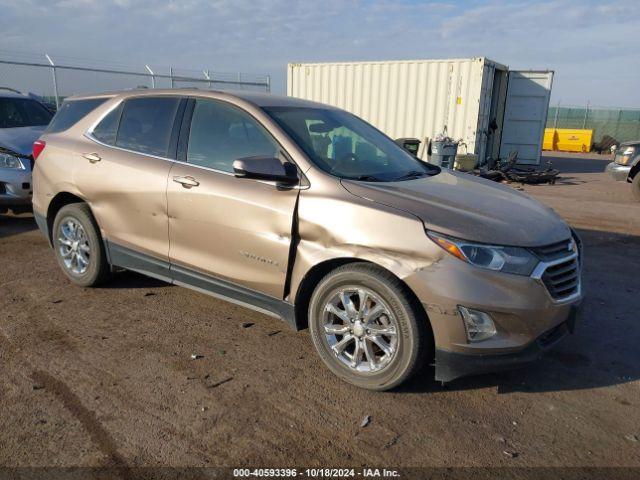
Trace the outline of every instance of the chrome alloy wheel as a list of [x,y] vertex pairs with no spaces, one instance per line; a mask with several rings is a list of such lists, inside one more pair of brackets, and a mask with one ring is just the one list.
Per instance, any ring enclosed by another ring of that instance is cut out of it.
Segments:
[[358,286],[343,288],[335,292],[325,306],[323,316],[323,325],[326,341],[336,357],[340,361],[351,369],[360,373],[371,373],[378,372],[388,366],[397,351],[398,343],[398,328],[397,323],[387,304],[377,295],[369,289]]
[[68,218],[60,225],[58,235],[59,252],[66,268],[71,272],[77,275],[81,275],[85,273],[89,265],[90,257],[90,247],[88,239],[83,226],[76,220],[72,218]]

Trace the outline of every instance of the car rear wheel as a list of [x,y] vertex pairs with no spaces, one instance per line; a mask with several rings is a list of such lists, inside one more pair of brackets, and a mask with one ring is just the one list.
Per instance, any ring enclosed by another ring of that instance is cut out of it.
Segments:
[[356,263],[339,267],[328,274],[320,281],[311,298],[309,309],[309,326],[313,342],[322,360],[335,375],[359,387],[374,390],[387,390],[399,385],[420,369],[428,355],[428,321],[398,279],[386,271],[374,265],[363,263]]
[[107,261],[103,243],[96,223],[87,204],[80,203],[63,206],[56,215],[53,227],[53,244],[57,260],[63,271],[75,284],[86,287],[96,286],[103,282],[109,277],[110,269]]
[[640,172],[637,172],[635,176],[631,183],[632,193],[636,201],[640,202]]

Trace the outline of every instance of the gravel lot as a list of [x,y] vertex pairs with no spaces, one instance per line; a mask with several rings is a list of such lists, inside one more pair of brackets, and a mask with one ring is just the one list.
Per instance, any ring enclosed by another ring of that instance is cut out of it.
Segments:
[[[70,285],[58,267],[53,255],[30,216],[0,216],[0,467],[33,466],[112,466],[126,468],[144,466],[244,466],[547,467],[636,467],[640,475],[640,204],[634,203],[627,185],[611,181],[603,172],[608,160],[596,155],[553,158],[563,175],[555,186],[525,186],[527,192],[557,210],[583,237],[586,257],[584,279],[587,294],[580,330],[537,363],[525,369],[458,380],[443,388],[426,375],[391,393],[372,393],[349,386],[331,375],[315,354],[307,331],[291,332],[282,321],[185,289],[129,273],[119,274],[106,288],[84,289]],[[360,427],[365,416],[371,416],[368,426]]]

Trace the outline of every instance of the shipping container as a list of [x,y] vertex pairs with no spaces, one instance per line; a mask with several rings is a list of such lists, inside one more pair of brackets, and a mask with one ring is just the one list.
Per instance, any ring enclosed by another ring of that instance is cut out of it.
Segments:
[[289,63],[287,75],[287,95],[332,105],[351,112],[368,121],[394,139],[412,137],[422,141],[418,156],[426,159],[426,144],[438,134],[443,133],[462,142],[457,152],[476,154],[483,164],[488,159],[506,158],[511,151],[518,150],[520,163],[539,164],[542,140],[547,113],[553,75],[552,71],[511,71],[505,66],[483,57],[464,59],[328,63]]

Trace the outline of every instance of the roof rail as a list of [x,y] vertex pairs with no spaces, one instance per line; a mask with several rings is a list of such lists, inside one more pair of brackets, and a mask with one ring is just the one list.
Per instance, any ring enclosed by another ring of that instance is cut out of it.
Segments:
[[18,94],[23,95],[23,93],[13,88],[0,86],[0,90],[5,90],[13,92]]

